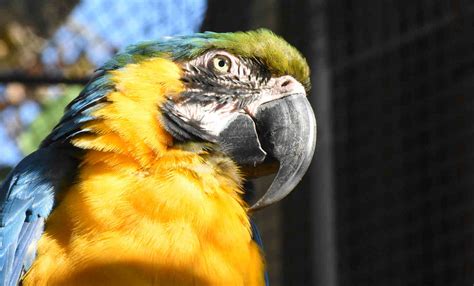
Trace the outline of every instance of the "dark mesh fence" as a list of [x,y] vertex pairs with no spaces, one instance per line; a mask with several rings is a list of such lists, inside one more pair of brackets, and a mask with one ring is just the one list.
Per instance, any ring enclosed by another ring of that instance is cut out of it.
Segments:
[[329,5],[330,31],[333,67],[336,200],[338,278],[341,285],[472,285],[474,261],[473,229],[474,221],[473,169],[474,111],[474,1],[361,1],[331,1]]
[[[240,25],[241,29],[270,26],[303,51],[315,72],[328,72],[331,76],[318,79],[330,81],[328,93],[320,94],[322,82],[313,80],[312,102],[319,103],[319,97],[327,97],[332,107],[329,118],[324,118],[319,131],[321,142],[329,134],[333,134],[332,155],[326,158],[317,147],[315,160],[329,159],[333,162],[318,162],[296,192],[286,199],[280,206],[257,215],[265,241],[270,241],[267,255],[272,282],[277,285],[470,285],[474,283],[473,266],[474,195],[472,195],[474,163],[474,126],[474,42],[474,1],[419,0],[415,1],[375,0],[362,1],[344,0],[305,0],[301,1],[262,1],[260,5],[272,3],[278,23],[257,21],[239,21],[229,15],[230,20],[220,24],[218,15],[209,15],[214,21],[205,21],[210,27],[224,30]],[[319,173],[330,166],[335,188],[324,197],[320,197]],[[326,45],[330,56],[325,70],[319,67],[322,46]],[[321,232],[334,230],[335,254],[326,248],[325,239],[332,236]],[[334,204],[334,211],[322,212],[314,208]],[[326,273],[332,267],[328,258],[335,259],[334,277]],[[313,17],[323,17],[323,21],[315,21]],[[278,242],[276,246],[271,242],[275,236]],[[210,0],[210,9],[217,5]],[[328,199],[323,202],[315,201],[321,198]],[[315,104],[316,111],[322,107]]]

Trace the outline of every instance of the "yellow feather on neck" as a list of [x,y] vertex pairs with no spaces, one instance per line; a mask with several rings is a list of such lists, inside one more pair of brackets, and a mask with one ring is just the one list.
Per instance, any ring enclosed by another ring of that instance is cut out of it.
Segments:
[[156,156],[166,151],[172,144],[172,138],[160,124],[159,106],[165,101],[167,96],[173,96],[180,93],[184,88],[180,80],[181,70],[174,62],[161,58],[156,58],[137,64],[132,64],[120,70],[112,71],[116,89],[107,96],[108,103],[93,114],[100,119],[85,126],[101,136],[84,136],[74,141],[75,145],[82,148],[104,151],[111,151],[131,156],[142,164],[147,165]]
[[178,95],[184,88],[180,80],[181,68],[169,60],[157,58],[112,72],[117,89],[107,96],[108,103],[94,113],[99,119],[85,126],[93,131],[92,135],[85,135],[74,140],[72,144],[87,150],[80,168],[77,183],[67,190],[48,219],[45,232],[39,243],[37,259],[23,281],[23,285],[257,285],[263,285],[263,263],[258,246],[253,242],[245,204],[240,197],[241,179],[237,166],[223,154],[209,152],[205,145],[194,143],[174,145],[172,138],[160,124],[159,106],[170,96]]

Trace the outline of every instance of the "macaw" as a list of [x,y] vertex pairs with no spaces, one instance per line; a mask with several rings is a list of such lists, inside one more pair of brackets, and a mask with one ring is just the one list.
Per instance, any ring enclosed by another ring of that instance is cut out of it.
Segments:
[[[0,285],[264,285],[267,281],[259,236],[250,218],[252,212],[274,203],[290,193],[308,168],[315,148],[316,136],[316,121],[306,95],[310,85],[308,64],[300,53],[280,37],[265,29],[252,31],[228,33],[207,32],[166,38],[130,46],[99,68],[80,94],[66,107],[63,117],[35,152],[23,159],[0,186]],[[264,195],[250,208],[243,199],[242,185],[247,174],[259,175],[269,170],[277,172],[274,181]]]

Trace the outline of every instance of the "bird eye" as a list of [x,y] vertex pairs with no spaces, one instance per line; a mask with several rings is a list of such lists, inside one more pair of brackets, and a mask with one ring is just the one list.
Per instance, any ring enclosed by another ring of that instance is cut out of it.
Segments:
[[216,55],[218,56],[213,57],[210,62],[212,69],[220,73],[228,73],[230,70],[231,66],[231,62],[229,58],[225,56],[221,55]]

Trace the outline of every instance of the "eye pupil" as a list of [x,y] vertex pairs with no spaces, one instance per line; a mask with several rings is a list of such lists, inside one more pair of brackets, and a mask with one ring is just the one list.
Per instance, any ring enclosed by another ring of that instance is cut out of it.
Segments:
[[228,73],[230,72],[231,62],[229,58],[225,56],[221,55],[217,55],[210,60],[208,65],[210,69],[211,69],[218,73],[223,74]]

